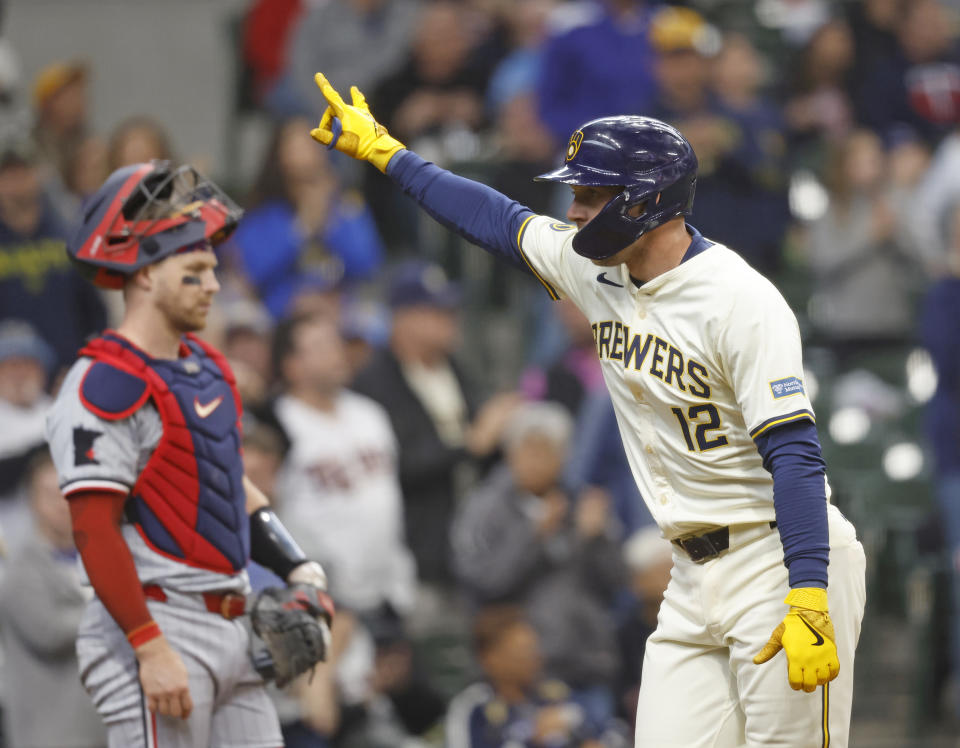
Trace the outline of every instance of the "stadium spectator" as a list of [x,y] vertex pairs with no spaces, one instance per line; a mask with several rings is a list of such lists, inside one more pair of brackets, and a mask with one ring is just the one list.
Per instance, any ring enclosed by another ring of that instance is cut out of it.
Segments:
[[449,748],[499,748],[503,746],[550,746],[554,748],[612,748],[626,746],[627,740],[611,723],[593,724],[581,707],[572,699],[569,687],[561,681],[549,678],[544,674],[538,634],[521,608],[505,605],[481,608],[473,621],[473,652],[482,669],[483,680],[469,686],[452,700],[446,719],[445,744]]
[[0,639],[3,645],[5,671],[3,701],[4,738],[11,747],[101,748],[106,745],[106,736],[101,720],[80,683],[75,645],[77,630],[88,600],[89,588],[82,587],[77,554],[73,541],[69,510],[59,490],[57,474],[46,448],[36,453],[27,470],[28,494],[34,522],[21,549],[10,560],[0,590]]
[[545,45],[537,94],[541,118],[553,136],[556,148],[563,146],[580,123],[594,118],[632,112],[648,112],[657,90],[652,72],[655,64],[655,53],[648,40],[650,13],[646,0],[613,0],[609,2],[570,3],[555,13],[552,31]]
[[30,143],[20,139],[0,143],[0,319],[18,318],[29,322],[55,351],[54,370],[73,361],[86,336],[102,329],[106,323],[106,313],[98,292],[70,267],[65,248],[67,229],[43,188],[37,153]]
[[[307,5],[303,0],[255,0],[243,16],[241,33],[242,59],[248,69],[250,77],[250,90],[243,91],[241,95],[250,99],[278,117],[285,117],[312,113],[300,97],[297,76],[288,71],[291,42],[303,16]],[[317,44],[318,40],[314,38],[312,43]],[[312,10],[320,6],[310,6]]]
[[[699,160],[696,207],[691,221],[709,238],[736,248],[755,268],[769,275],[779,267],[782,240],[789,218],[782,168],[783,145],[782,124],[778,113],[758,92],[761,80],[760,59],[752,45],[742,35],[730,34],[726,40],[693,9],[664,6],[654,14],[651,26],[651,40],[660,57],[655,70],[661,91],[652,114],[675,125],[692,144]],[[751,221],[741,220],[745,210],[755,216]]]
[[237,379],[237,385],[246,410],[262,404],[267,397],[272,381],[272,365],[271,348],[273,319],[263,305],[253,299],[239,298],[225,303],[221,309],[223,317],[223,340],[219,347],[229,361]]
[[527,398],[559,402],[565,406],[575,419],[586,396],[604,389],[600,364],[596,354],[594,333],[589,321],[569,299],[550,304],[549,312],[559,321],[565,345],[559,354],[555,356],[544,366],[532,366],[525,371],[522,377],[522,389]]
[[574,503],[560,482],[574,423],[564,408],[556,403],[527,403],[513,414],[504,433],[505,462],[467,496],[457,514],[453,529],[454,567],[464,587],[477,604],[508,603],[523,605],[541,641],[547,673],[564,681],[574,690],[573,698],[580,703],[593,721],[602,723],[614,713],[612,685],[618,667],[612,601],[623,579],[619,546],[612,531],[610,505],[605,495],[584,494]]
[[845,138],[854,127],[854,114],[850,91],[855,49],[850,27],[840,18],[822,25],[798,52],[791,64],[785,89],[786,97],[783,112],[788,131],[792,162],[817,169],[823,164],[826,145]]
[[99,135],[87,135],[73,143],[67,152],[64,167],[62,195],[54,195],[58,200],[58,206],[63,216],[72,221],[78,216],[83,200],[92,194],[108,176],[107,163],[107,144]]
[[853,73],[853,80],[859,80],[877,63],[894,57],[898,53],[897,30],[902,20],[905,8],[910,0],[862,0],[861,2],[846,4],[846,16],[854,44],[855,58]]
[[944,138],[934,152],[929,167],[916,184],[912,197],[905,205],[903,220],[912,243],[921,257],[927,274],[935,278],[950,274],[950,259],[951,254],[949,234],[945,229],[952,225],[951,210],[960,198],[960,129],[955,129]]
[[606,388],[601,388],[585,397],[579,411],[570,454],[564,474],[565,481],[576,494],[601,491],[607,496],[622,533],[627,534],[652,523],[653,519],[642,498],[625,452],[611,398]]
[[288,53],[288,76],[298,101],[303,102],[300,112],[318,116],[313,77],[318,70],[325,71],[331,81],[344,87],[356,85],[365,92],[373,92],[384,78],[396,72],[402,65],[420,21],[421,3],[417,0],[344,0],[340,2],[310,3],[292,33]]
[[86,64],[79,61],[62,61],[47,65],[35,77],[33,87],[33,99],[35,119],[33,136],[41,151],[44,161],[52,166],[60,181],[66,181],[66,167],[70,151],[88,134],[88,69]]
[[310,122],[302,118],[293,118],[278,124],[266,151],[254,189],[250,208],[241,221],[232,241],[237,253],[235,259],[248,284],[255,290],[274,317],[279,319],[289,312],[292,298],[300,289],[303,274],[307,271],[314,275],[352,282],[370,278],[380,265],[384,251],[380,236],[369,212],[358,195],[352,191],[344,191],[325,150],[316,148],[309,134]]
[[913,0],[906,4],[897,30],[898,48],[896,55],[877,60],[858,83],[855,92],[856,111],[860,122],[883,136],[895,125],[910,125],[933,146],[960,120],[960,49],[957,45],[954,28],[943,5],[937,0]]
[[472,54],[478,43],[467,23],[466,10],[457,3],[449,0],[437,0],[423,7],[417,23],[410,50],[394,74],[384,79],[374,90],[371,106],[375,108],[391,131],[408,142],[415,142],[422,137],[439,135],[451,128],[477,129],[484,121],[483,98],[491,71],[476,62]]
[[496,450],[504,422],[518,400],[511,394],[492,397],[483,407],[452,355],[458,339],[460,292],[439,267],[418,261],[407,261],[395,269],[388,291],[388,302],[393,314],[389,346],[375,353],[367,366],[357,375],[352,388],[380,403],[387,411],[397,439],[399,467],[408,542],[416,558],[419,579],[434,589],[430,594],[448,592],[453,580],[450,569],[449,532],[453,509],[463,491],[464,471],[473,459],[487,457]]
[[350,374],[343,342],[333,321],[316,317],[296,317],[280,322],[274,336],[274,363],[283,383],[283,392],[273,405],[274,413],[291,444],[278,483],[278,514],[305,552],[320,560],[330,576],[331,591],[339,605],[351,608],[362,616],[377,617],[389,609],[401,614],[409,613],[414,604],[416,568],[404,535],[402,496],[397,472],[397,445],[388,417],[382,407],[367,397],[344,389]]
[[621,666],[617,684],[618,711],[630,724],[634,724],[638,699],[642,664],[646,640],[656,629],[659,609],[669,581],[673,564],[671,544],[665,540],[656,526],[648,526],[631,534],[623,546],[623,557],[628,573],[631,598],[629,606],[619,622],[618,633]]
[[167,130],[156,120],[148,116],[133,116],[122,121],[114,128],[109,137],[107,158],[108,172],[129,165],[146,162],[154,159],[165,160],[174,160],[173,150]]
[[342,673],[341,679],[344,704],[342,725],[336,737],[337,745],[376,748],[392,748],[398,746],[421,748],[434,744],[438,725],[446,711],[447,700],[431,682],[401,621],[396,618],[382,617],[375,621],[366,621],[366,626],[358,626],[357,641],[362,643],[367,667],[362,678],[362,687],[358,690],[350,681],[357,680],[357,646],[352,653],[351,673]]
[[14,319],[0,320],[0,424],[4,424],[0,432],[0,546],[11,552],[27,534],[29,526],[29,515],[25,479],[27,466],[33,453],[45,444],[44,429],[46,413],[51,401],[45,390],[45,384],[54,363],[54,353],[28,323]]
[[536,89],[542,66],[543,46],[548,15],[555,6],[554,0],[521,0],[506,17],[513,49],[495,67],[486,92],[487,108],[493,124],[494,154],[492,160],[491,186],[536,211],[549,213],[550,195],[533,181],[533,177],[550,169],[556,149],[554,139],[539,117]]
[[[950,557],[952,608],[950,635],[952,672],[955,681],[960,680],[960,425],[960,328],[957,323],[960,318],[960,203],[951,211],[948,232],[950,273],[932,286],[926,295],[920,320],[920,339],[932,357],[937,373],[937,390],[927,406],[926,430],[934,458],[935,491],[945,540]],[[960,717],[960,700],[949,706]]]
[[828,161],[830,168],[827,181],[831,201],[824,215],[810,226],[806,250],[807,263],[814,276],[814,287],[810,305],[810,319],[819,335],[840,354],[847,355],[867,348],[904,342],[910,335],[914,325],[912,293],[917,283],[919,270],[913,252],[897,242],[896,217],[888,195],[889,183],[888,161],[882,140],[871,131],[857,130],[835,146]]
[[351,373],[351,381],[368,364],[376,350],[387,344],[390,330],[390,320],[386,306],[377,299],[360,298],[354,295],[346,297],[340,318],[340,330],[344,340]]

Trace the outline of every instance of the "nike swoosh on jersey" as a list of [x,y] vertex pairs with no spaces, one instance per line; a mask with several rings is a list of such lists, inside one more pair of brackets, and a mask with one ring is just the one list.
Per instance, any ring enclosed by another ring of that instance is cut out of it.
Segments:
[[820,646],[824,644],[824,640],[820,633],[815,629],[801,616],[799,616],[801,621],[814,635],[816,639],[812,646]]
[[596,280],[601,283],[604,284],[620,288],[623,288],[624,286],[606,278],[606,272],[603,272],[598,275]]
[[223,395],[217,397],[213,400],[206,404],[201,404],[196,396],[194,400],[194,407],[195,411],[200,418],[204,419],[211,415],[221,403],[223,399]]

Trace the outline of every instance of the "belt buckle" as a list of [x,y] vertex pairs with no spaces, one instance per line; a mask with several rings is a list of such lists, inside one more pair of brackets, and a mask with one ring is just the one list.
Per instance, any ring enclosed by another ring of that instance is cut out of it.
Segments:
[[230,620],[240,617],[244,614],[246,600],[244,596],[232,592],[228,592],[223,595],[220,602],[220,615],[224,618]]
[[709,536],[703,535],[688,540],[689,547],[685,546],[685,549],[693,562],[699,564],[705,563],[708,560],[715,557],[720,553]]
[[710,535],[712,533],[706,533],[689,538],[679,539],[675,541],[695,564],[702,564],[709,560],[718,556],[724,549],[717,547]]

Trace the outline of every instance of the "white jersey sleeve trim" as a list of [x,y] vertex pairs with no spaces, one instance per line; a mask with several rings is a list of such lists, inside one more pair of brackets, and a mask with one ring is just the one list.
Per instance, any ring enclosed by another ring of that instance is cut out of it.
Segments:
[[92,490],[104,490],[129,494],[131,487],[121,482],[105,479],[80,479],[61,486],[61,491],[64,496],[81,491]]
[[529,216],[525,219],[518,232],[517,239],[517,246],[520,254],[525,263],[533,274],[545,288],[553,300],[560,300],[560,295],[556,290],[536,269],[524,251],[522,244],[524,233],[530,221],[537,216],[534,214]]

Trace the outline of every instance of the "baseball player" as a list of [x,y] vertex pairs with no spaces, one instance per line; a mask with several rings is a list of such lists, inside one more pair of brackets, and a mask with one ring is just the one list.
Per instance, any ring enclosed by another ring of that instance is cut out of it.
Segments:
[[778,291],[731,250],[706,239],[684,221],[693,204],[698,160],[688,142],[669,124],[639,116],[610,117],[587,122],[570,137],[564,166],[538,179],[570,185],[573,197],[564,222],[536,214],[486,187],[446,172],[409,151],[374,120],[359,89],[347,104],[320,73],[315,77],[329,105],[312,136],[320,142],[376,166],[443,224],[536,277],[553,298],[569,297],[589,318],[630,465],[643,497],[665,537],[673,541],[674,564],[655,632],[646,645],[636,727],[636,746],[843,746],[847,744],[853,685],[853,659],[865,604],[864,555],[851,524],[829,502],[812,407],[804,386],[797,321]]
[[81,622],[77,644],[81,679],[105,723],[111,748],[238,746],[273,748],[282,744],[278,720],[248,651],[251,635],[243,622],[249,585],[245,568],[250,557],[288,581],[325,589],[325,576],[319,564],[307,560],[268,506],[267,498],[245,477],[240,449],[240,399],[224,356],[192,334],[203,328],[217,285],[213,247],[231,233],[242,211],[217,187],[187,165],[176,169],[156,160],[116,170],[85,205],[80,225],[66,248],[71,259],[98,286],[123,289],[125,312],[120,326],[87,344],[67,375],[48,417],[47,438],[70,509],[75,540],[95,595]]

